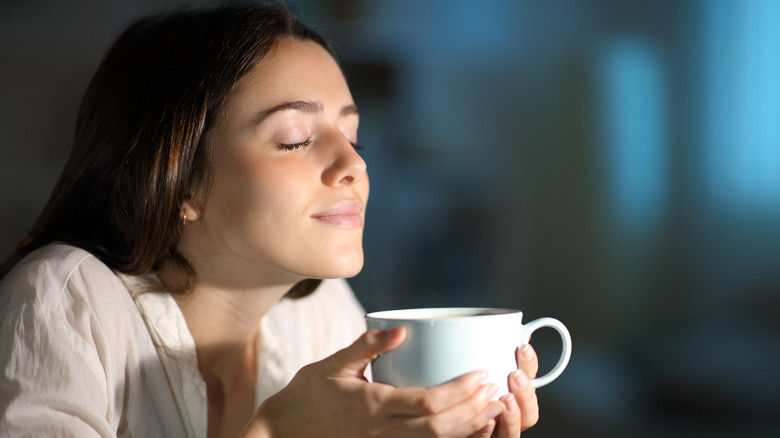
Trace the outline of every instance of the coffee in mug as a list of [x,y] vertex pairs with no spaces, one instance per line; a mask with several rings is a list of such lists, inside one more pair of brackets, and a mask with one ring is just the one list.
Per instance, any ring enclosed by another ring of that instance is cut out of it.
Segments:
[[558,377],[568,364],[571,353],[571,337],[566,327],[558,320],[551,318],[541,318],[522,324],[522,312],[518,310],[494,308],[426,308],[383,311],[370,313],[365,316],[369,329],[390,329],[403,326],[407,332],[407,339],[398,348],[379,356],[372,363],[372,380],[399,386],[415,386],[432,387],[449,381],[472,371],[481,370],[488,372],[486,383],[493,383],[500,388],[497,397],[508,392],[507,380],[510,373],[517,369],[515,354],[516,348],[528,342],[533,332],[542,327],[550,327],[558,332],[562,340],[562,351],[558,362],[552,370],[543,376],[531,379],[531,385],[536,388],[546,385]]

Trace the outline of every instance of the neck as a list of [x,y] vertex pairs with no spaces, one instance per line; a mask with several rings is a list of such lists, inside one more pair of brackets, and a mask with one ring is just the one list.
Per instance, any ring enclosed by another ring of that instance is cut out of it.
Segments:
[[[253,414],[258,351],[260,335],[260,321],[270,310],[301,278],[295,275],[273,269],[255,261],[245,259],[227,251],[220,252],[221,245],[206,245],[210,240],[195,227],[189,226],[178,247],[196,275],[190,290],[183,294],[173,294],[195,342],[199,371],[207,386],[209,436],[236,436],[238,431],[231,428],[243,426]],[[171,260],[157,272],[165,284],[169,278],[174,284],[183,270]],[[197,239],[187,238],[194,233]]]
[[174,296],[184,316],[195,343],[198,356],[199,369],[205,380],[216,377],[227,384],[233,371],[254,354],[259,332],[259,323],[275,303],[283,297],[291,285],[261,288],[250,290],[226,290],[199,283],[187,294]]
[[[239,369],[246,368],[246,362],[255,358],[260,321],[277,301],[281,299],[294,284],[293,282],[276,282],[272,284],[261,284],[257,282],[250,287],[211,280],[208,276],[198,275],[194,287],[185,293],[173,295],[182,312],[194,340],[198,357],[198,367],[203,377],[207,382],[215,378],[219,379],[225,388],[230,387],[232,378]],[[170,266],[164,266],[158,273],[163,281],[176,275],[176,269]]]
[[[173,295],[182,312],[195,343],[199,371],[206,385],[208,406],[208,436],[236,436],[241,428],[250,418],[254,409],[258,348],[260,336],[260,321],[277,301],[281,299],[294,283],[279,282],[268,285],[257,284],[253,287],[243,287],[219,281],[209,280],[209,276],[198,275],[193,288],[186,293]],[[178,271],[170,266],[165,266],[157,272],[164,283]]]

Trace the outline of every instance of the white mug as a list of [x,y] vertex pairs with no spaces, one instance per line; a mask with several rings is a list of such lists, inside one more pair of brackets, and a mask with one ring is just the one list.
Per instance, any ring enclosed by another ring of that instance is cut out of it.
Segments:
[[557,319],[543,317],[523,325],[521,311],[510,309],[470,308],[435,308],[394,310],[369,313],[365,317],[369,329],[389,329],[402,326],[406,328],[407,338],[398,348],[379,356],[372,363],[372,380],[399,386],[415,386],[432,387],[446,382],[473,371],[482,370],[488,373],[486,383],[493,383],[500,388],[496,397],[508,393],[507,378],[517,368],[515,353],[516,348],[528,342],[533,332],[541,327],[551,327],[560,334],[562,341],[562,352],[556,366],[545,375],[530,380],[531,385],[536,388],[546,385],[558,377],[568,364],[571,353],[571,337],[566,327]]

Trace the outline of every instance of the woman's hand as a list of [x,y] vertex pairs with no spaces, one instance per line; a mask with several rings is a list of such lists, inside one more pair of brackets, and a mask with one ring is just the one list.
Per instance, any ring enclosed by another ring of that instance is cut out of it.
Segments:
[[[493,385],[482,385],[486,375],[481,372],[470,373],[450,382],[428,389],[418,387],[398,388],[384,384],[367,382],[363,375],[368,364],[380,354],[398,347],[406,337],[404,329],[384,330],[369,330],[351,346],[324,360],[302,368],[285,388],[264,402],[257,411],[243,436],[284,438],[319,437],[462,437],[475,436],[495,424],[495,418],[505,413],[505,403],[491,400],[498,389]],[[519,422],[514,415],[504,415],[508,422]],[[518,389],[517,393],[525,397],[526,391]]]
[[505,407],[503,413],[497,418],[495,422],[484,429],[477,436],[482,437],[515,438],[519,437],[521,432],[536,424],[539,418],[539,408],[535,389],[531,385],[529,379],[536,377],[538,370],[538,358],[534,350],[529,344],[525,344],[522,348],[518,348],[515,353],[518,369],[508,376],[508,385],[511,392],[500,398]]

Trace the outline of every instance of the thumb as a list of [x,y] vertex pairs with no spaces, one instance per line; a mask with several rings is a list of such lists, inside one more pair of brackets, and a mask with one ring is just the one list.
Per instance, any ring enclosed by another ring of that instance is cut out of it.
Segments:
[[367,331],[350,346],[339,351],[327,359],[329,367],[332,371],[332,376],[347,377],[358,377],[362,378],[365,370],[369,363],[385,352],[391,351],[401,345],[406,338],[406,330],[403,326],[386,330],[372,329]]

